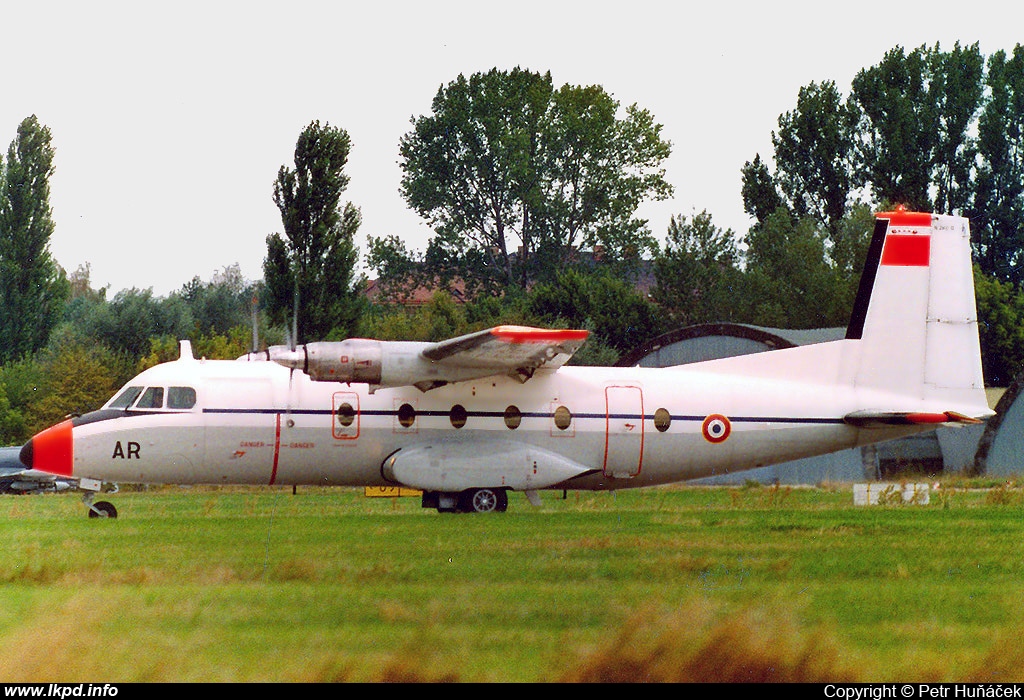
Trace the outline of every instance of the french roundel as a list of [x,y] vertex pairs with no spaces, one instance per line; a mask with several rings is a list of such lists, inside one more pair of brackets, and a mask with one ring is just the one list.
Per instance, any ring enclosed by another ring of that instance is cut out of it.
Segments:
[[728,418],[719,414],[711,414],[704,419],[702,426],[702,433],[704,438],[711,443],[716,444],[724,442],[729,436],[731,432],[731,424]]

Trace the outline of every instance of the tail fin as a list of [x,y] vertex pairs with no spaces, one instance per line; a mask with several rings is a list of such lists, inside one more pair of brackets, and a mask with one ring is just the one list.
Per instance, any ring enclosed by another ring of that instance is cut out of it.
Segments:
[[856,388],[875,389],[946,406],[943,411],[969,416],[988,413],[982,371],[968,222],[966,218],[901,211],[877,213],[875,227],[852,318],[846,336],[854,350],[844,373]]
[[861,426],[876,425],[973,422],[992,415],[985,395],[982,371],[968,222],[966,218],[901,211],[879,213],[855,304],[845,340],[710,361],[701,365],[705,371],[854,389],[860,409],[846,416],[848,423]]

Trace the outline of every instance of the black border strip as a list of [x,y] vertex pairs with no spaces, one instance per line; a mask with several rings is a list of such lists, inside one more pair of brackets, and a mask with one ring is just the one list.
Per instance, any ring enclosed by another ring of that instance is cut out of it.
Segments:
[[865,322],[886,235],[890,222],[889,218],[876,218],[874,230],[860,281],[852,315],[847,329],[846,340],[858,340],[862,339]]
[[[729,416],[730,422],[753,423],[829,424],[845,425],[843,418],[816,417],[757,416]],[[257,409],[205,408],[202,413],[217,414],[285,414],[290,413],[296,415],[331,415],[334,411],[327,409],[309,409],[299,410],[273,409]],[[674,414],[669,417],[674,421],[691,422],[703,422],[707,415]],[[502,418],[505,413],[497,411],[467,411],[467,417],[488,418]],[[398,410],[362,410],[359,415],[381,417],[394,416],[398,415]],[[451,412],[447,410],[433,410],[423,411],[417,410],[416,417],[448,417]],[[591,419],[606,420],[609,416],[604,413],[574,413],[572,417],[576,419]],[[654,421],[654,414],[644,414],[641,418],[640,414],[617,413],[609,417],[618,419],[638,418]],[[553,414],[549,412],[522,412],[522,418],[552,418]]]

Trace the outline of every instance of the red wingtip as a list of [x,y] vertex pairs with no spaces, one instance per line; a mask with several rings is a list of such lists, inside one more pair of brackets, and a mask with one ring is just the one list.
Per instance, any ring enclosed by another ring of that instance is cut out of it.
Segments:
[[503,341],[512,343],[549,342],[559,343],[571,341],[582,341],[588,337],[589,332],[585,330],[556,329],[552,330],[520,326],[501,326],[492,330],[493,335]]

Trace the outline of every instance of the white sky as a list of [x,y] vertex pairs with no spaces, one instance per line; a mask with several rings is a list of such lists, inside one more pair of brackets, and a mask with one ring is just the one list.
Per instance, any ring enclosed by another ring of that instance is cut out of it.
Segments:
[[360,249],[365,252],[365,236],[400,235],[412,249],[424,249],[430,231],[399,196],[398,143],[414,116],[427,114],[436,89],[459,76],[496,67],[551,71],[554,84],[600,84],[624,105],[635,103],[650,110],[674,148],[666,169],[676,197],[642,209],[654,233],[662,237],[671,216],[708,209],[717,225],[744,233],[749,222],[741,207],[740,168],[757,153],[771,161],[771,134],[781,113],[793,108],[800,86],[832,79],[845,94],[856,71],[878,63],[889,48],[979,43],[984,56],[1024,41],[1024,7],[1011,2],[878,2],[728,2],[510,0],[498,3],[452,1],[351,3],[334,1],[248,2],[28,2],[0,0],[0,146],[5,154],[21,120],[34,113],[51,130],[57,159],[50,192],[56,229],[50,245],[54,257],[70,272],[89,262],[94,287],[150,289],[164,296],[197,275],[205,281],[226,266],[238,263],[247,279],[260,279],[267,234],[282,229],[271,191],[279,166],[293,166],[293,148],[300,131],[314,119],[347,129],[354,144],[347,171],[352,181],[343,197],[363,210]]

